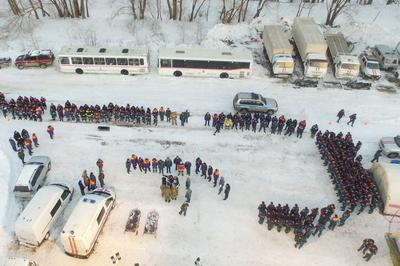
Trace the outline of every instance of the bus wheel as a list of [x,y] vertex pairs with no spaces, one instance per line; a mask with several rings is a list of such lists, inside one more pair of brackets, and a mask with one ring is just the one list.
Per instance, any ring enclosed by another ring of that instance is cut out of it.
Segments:
[[229,77],[228,73],[224,73],[226,72],[222,73],[221,72],[220,77],[221,79],[225,79]]
[[83,74],[83,70],[79,68],[74,71],[78,74]]
[[176,77],[178,77],[182,76],[182,72],[180,71],[176,71],[172,74]]
[[121,69],[121,74],[124,75],[128,75],[129,73],[127,70],[123,69],[122,71]]

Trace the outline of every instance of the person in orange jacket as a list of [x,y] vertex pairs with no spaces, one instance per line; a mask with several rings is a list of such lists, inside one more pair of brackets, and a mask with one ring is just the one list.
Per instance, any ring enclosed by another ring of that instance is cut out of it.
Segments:
[[144,165],[143,169],[144,167],[144,172],[147,173],[147,171],[151,172],[150,167],[151,163],[149,159],[148,158],[145,158],[144,162],[143,160],[143,167]]
[[24,141],[24,146],[28,149],[29,155],[32,155],[33,151],[32,153],[32,141],[28,138],[27,137]]
[[218,180],[220,176],[220,172],[219,169],[215,169],[213,175],[213,179],[214,183],[213,187],[216,187]]
[[164,121],[165,110],[164,109],[162,105],[159,110],[160,120],[163,121]]
[[39,146],[38,139],[35,133],[33,133],[32,136],[32,140],[36,148],[37,147]]
[[181,175],[183,176],[184,175],[185,167],[185,166],[182,162],[177,165],[178,176]]
[[53,139],[54,133],[54,129],[50,124],[47,128],[47,131],[51,139]]

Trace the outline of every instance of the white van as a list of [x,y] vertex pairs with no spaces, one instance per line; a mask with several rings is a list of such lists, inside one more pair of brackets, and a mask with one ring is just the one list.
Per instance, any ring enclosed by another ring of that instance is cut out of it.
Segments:
[[30,260],[26,258],[16,257],[9,257],[7,258],[0,258],[0,266],[38,266],[38,264],[34,261]]
[[32,156],[29,160],[23,167],[21,172],[15,184],[14,189],[15,196],[20,197],[29,197],[33,196],[36,192],[42,185],[47,175],[51,168],[51,161],[49,157],[45,156]]
[[71,186],[63,184],[52,184],[43,187],[38,191],[25,208],[18,218],[15,224],[15,230],[17,239],[19,244],[34,248],[40,245],[44,239],[48,239],[52,226],[67,205],[71,198],[73,193],[73,189]]
[[115,203],[115,196],[114,192],[105,188],[99,188],[81,197],[68,220],[61,233],[61,241],[64,247],[65,253],[74,257],[87,258],[91,253],[108,216]]

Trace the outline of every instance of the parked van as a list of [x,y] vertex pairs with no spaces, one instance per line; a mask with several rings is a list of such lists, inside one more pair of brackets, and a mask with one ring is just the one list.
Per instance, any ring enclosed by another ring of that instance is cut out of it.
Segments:
[[113,191],[103,188],[99,188],[81,197],[68,220],[61,233],[61,242],[64,247],[65,253],[74,257],[85,258],[89,257],[108,216],[115,203],[115,195]]
[[38,191],[25,208],[18,218],[15,224],[15,230],[17,239],[19,244],[34,248],[38,246],[46,239],[48,239],[52,226],[69,202],[73,193],[73,189],[71,186],[63,184],[53,184],[43,187]]
[[379,62],[380,68],[386,70],[397,70],[397,68],[399,63],[399,59],[394,50],[389,47],[390,46],[384,45],[376,45],[372,51],[372,52],[377,58]]
[[32,156],[29,160],[24,166],[15,184],[14,188],[14,192],[17,197],[28,197],[33,196],[36,191],[41,187],[45,179],[48,172],[51,168],[51,161],[49,157],[45,156]]
[[38,266],[38,264],[36,262],[26,258],[16,257],[10,257],[6,258],[0,258],[0,266]]

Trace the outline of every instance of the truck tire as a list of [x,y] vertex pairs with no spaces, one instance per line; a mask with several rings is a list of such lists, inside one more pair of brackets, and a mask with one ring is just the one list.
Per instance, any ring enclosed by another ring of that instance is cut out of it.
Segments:
[[124,70],[121,70],[121,74],[124,75],[128,75],[129,73],[126,69],[122,69]]
[[74,71],[78,74],[83,74],[83,70],[79,68],[78,68]]
[[220,78],[223,79],[229,78],[229,77],[228,73],[224,72],[220,74]]
[[182,72],[180,71],[176,71],[172,74],[176,77],[181,77],[182,76]]
[[18,63],[17,68],[21,70],[24,69],[24,65],[23,64],[19,64]]
[[41,64],[38,66],[42,69],[48,68],[47,67],[47,65],[45,64]]
[[388,158],[393,159],[398,157],[400,155],[398,153],[394,152],[390,153],[387,155]]

